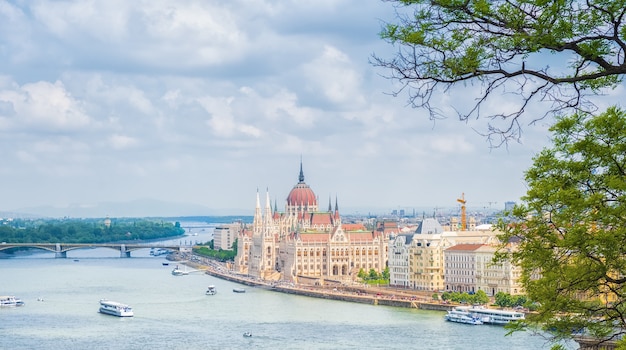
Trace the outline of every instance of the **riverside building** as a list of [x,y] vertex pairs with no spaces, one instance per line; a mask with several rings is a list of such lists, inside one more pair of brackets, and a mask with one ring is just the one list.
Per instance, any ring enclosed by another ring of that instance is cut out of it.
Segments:
[[214,250],[232,250],[234,241],[237,236],[237,232],[239,232],[241,228],[241,223],[233,223],[231,224],[222,224],[214,228],[213,236],[214,242]]
[[398,287],[423,291],[442,291],[449,290],[450,286],[446,284],[446,268],[444,254],[447,249],[458,244],[479,244],[494,246],[498,244],[497,233],[491,230],[491,225],[480,225],[472,226],[472,230],[466,231],[456,231],[445,230],[435,218],[427,218],[422,221],[414,232],[400,234],[391,238],[389,242],[389,263],[390,285]]
[[387,267],[389,235],[398,233],[398,223],[388,221],[377,223],[375,229],[368,229],[362,224],[343,224],[336,199],[333,207],[330,198],[327,210],[321,210],[318,205],[318,198],[310,187],[306,184],[301,163],[298,183],[291,190],[286,200],[285,211],[279,212],[276,203],[273,209],[269,199],[269,190],[266,194],[265,203],[263,208],[257,191],[255,212],[252,227],[241,231],[238,237],[238,254],[235,261],[235,268],[238,273],[246,274],[264,280],[316,284],[323,284],[330,281],[343,283],[352,281],[357,275],[360,269],[367,271],[373,269],[379,273]]
[[474,293],[479,290],[483,290],[488,296],[495,296],[496,293],[501,292],[507,293],[511,295],[523,294],[523,289],[518,281],[521,273],[520,268],[508,262],[497,264],[492,263],[496,251],[496,247],[484,244],[458,244],[445,250],[444,254],[445,266],[445,278],[446,290],[450,291]]

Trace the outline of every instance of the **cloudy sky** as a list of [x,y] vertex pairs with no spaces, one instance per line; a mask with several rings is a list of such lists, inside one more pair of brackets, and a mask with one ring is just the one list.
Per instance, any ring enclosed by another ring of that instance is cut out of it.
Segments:
[[[502,208],[505,201],[516,201],[526,192],[522,172],[531,165],[532,155],[548,143],[547,122],[526,125],[521,141],[494,150],[477,131],[485,126],[480,120],[463,123],[453,117],[433,123],[425,111],[408,108],[406,95],[392,96],[393,82],[383,77],[386,72],[370,64],[372,54],[391,58],[395,49],[377,37],[383,21],[393,21],[394,10],[389,3],[373,0],[273,1],[269,0],[175,1],[148,0],[0,1],[0,187],[0,211],[18,211],[44,205],[59,208],[88,207],[105,202],[119,203],[148,199],[177,204],[178,210],[171,215],[210,215],[218,210],[249,214],[253,212],[257,188],[263,196],[267,188],[282,210],[287,194],[297,182],[301,158],[306,179],[325,209],[328,198],[337,199],[342,212],[386,212],[396,209],[454,207],[463,192],[470,207]],[[152,215],[148,206],[141,214]],[[451,97],[441,93],[442,102]]]

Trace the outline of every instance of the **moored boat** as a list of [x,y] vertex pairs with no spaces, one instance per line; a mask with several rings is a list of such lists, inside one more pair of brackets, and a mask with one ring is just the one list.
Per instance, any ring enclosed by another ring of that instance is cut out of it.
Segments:
[[110,301],[106,299],[100,299],[100,305],[99,312],[105,314],[121,317],[130,317],[135,316],[131,306],[125,304],[113,301]]
[[158,256],[168,254],[170,253],[170,250],[161,248],[157,249],[153,248],[151,248],[150,253],[151,256]]
[[180,269],[178,265],[171,271],[172,275],[177,276],[188,275],[188,271]]
[[206,292],[206,295],[215,295],[217,292],[216,287],[213,285],[209,285]]
[[462,312],[467,312],[473,316],[471,317],[476,317],[485,324],[501,325],[505,325],[513,321],[520,321],[525,319],[525,314],[521,312],[510,310],[489,309],[483,306],[458,306],[453,309]]
[[480,325],[484,323],[477,317],[469,313],[470,312],[454,309],[453,310],[449,310],[445,316],[445,318],[447,321],[459,323],[475,325]]
[[23,306],[24,302],[20,299],[15,297],[16,296],[0,296],[0,307],[8,307]]

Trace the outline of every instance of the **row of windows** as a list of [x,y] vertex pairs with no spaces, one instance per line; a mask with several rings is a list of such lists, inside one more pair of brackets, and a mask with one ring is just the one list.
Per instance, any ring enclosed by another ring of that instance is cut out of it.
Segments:
[[475,269],[475,265],[472,263],[447,263],[446,261],[445,267],[449,269],[455,268],[456,269]]
[[471,270],[447,270],[446,273],[448,275],[471,275],[473,276],[475,271]]
[[[306,250],[302,251],[298,250],[296,255],[299,256],[326,256],[326,250],[319,251],[310,251]],[[355,256],[378,256],[378,250],[371,251],[363,249],[362,251],[356,250],[354,253]],[[348,251],[343,250],[339,251],[331,250],[331,256],[348,256],[353,255]]]
[[461,261],[465,262],[469,261],[473,262],[475,261],[475,257],[474,256],[462,255],[446,255],[445,258],[446,261],[450,260],[451,261]]
[[475,282],[473,278],[464,278],[452,277],[446,276],[445,281],[451,283],[455,282],[460,283],[471,283],[473,284]]

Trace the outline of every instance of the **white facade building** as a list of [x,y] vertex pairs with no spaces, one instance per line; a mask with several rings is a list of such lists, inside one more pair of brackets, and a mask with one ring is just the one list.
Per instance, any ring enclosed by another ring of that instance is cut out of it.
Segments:
[[448,248],[461,243],[488,244],[495,245],[498,241],[495,233],[489,225],[483,225],[475,226],[474,230],[468,231],[447,231],[433,218],[427,218],[422,221],[414,233],[400,234],[389,240],[389,257],[390,285],[399,287],[425,291],[440,291],[446,289],[445,280],[445,274],[444,251]]
[[215,227],[213,235],[214,243],[214,250],[233,250],[233,245],[234,241],[238,234],[241,228],[241,224],[237,223],[228,224]]
[[523,294],[523,289],[519,283],[520,269],[508,262],[497,264],[492,263],[497,247],[483,244],[459,244],[446,249],[444,253],[445,265],[445,282],[447,291],[465,292],[472,293],[482,289],[489,296],[493,296],[499,292],[503,292],[513,295]]

